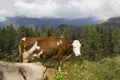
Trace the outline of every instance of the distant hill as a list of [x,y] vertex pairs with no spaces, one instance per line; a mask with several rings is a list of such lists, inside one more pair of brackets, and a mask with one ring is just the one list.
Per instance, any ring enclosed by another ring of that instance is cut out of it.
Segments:
[[61,24],[63,25],[60,25],[56,28],[59,29],[67,29],[71,31],[72,32],[81,32],[82,28],[82,26],[71,25],[67,25]]
[[115,17],[109,18],[106,22],[100,23],[101,21],[94,18],[86,18],[76,19],[72,19],[56,18],[34,18],[18,17],[15,17],[11,18],[7,18],[7,20],[3,22],[0,22],[0,27],[3,27],[7,25],[12,24],[16,26],[24,25],[25,26],[31,26],[33,27],[38,26],[40,30],[42,26],[48,26],[46,27],[50,26],[54,28],[55,29],[59,29],[59,28],[63,29],[66,28],[70,30],[72,32],[80,32],[82,30],[82,26],[93,24],[103,26],[105,28],[110,28],[108,27],[115,28],[120,28],[120,17]]
[[[106,29],[113,28],[111,29],[120,28],[120,17],[113,17],[111,18],[110,18],[105,22],[98,24],[96,24],[96,25],[104,27]],[[65,28],[70,30],[72,32],[80,32],[82,30],[82,26],[70,25],[59,25],[58,28],[63,29]]]
[[96,24],[100,23],[100,20],[98,20],[94,18],[89,18],[75,19],[71,19],[57,18],[39,18],[41,19],[37,18],[33,18],[19,17],[15,17],[11,18],[7,18],[7,20],[3,22],[0,22],[0,26],[3,27],[9,24],[13,24],[17,26],[21,25],[28,26],[34,26],[32,27],[37,26],[40,28],[44,25],[45,26],[52,26],[53,28],[57,28],[58,26],[62,24],[69,25],[73,25],[82,26],[92,24]]
[[113,28],[120,27],[120,17],[114,17],[110,18],[105,22],[99,25],[102,25],[104,27],[112,27]]

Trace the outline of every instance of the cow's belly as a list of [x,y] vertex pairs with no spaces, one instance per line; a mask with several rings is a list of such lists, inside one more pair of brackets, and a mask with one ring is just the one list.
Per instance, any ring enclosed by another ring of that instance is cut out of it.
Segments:
[[59,57],[56,55],[51,55],[39,54],[41,55],[37,54],[35,54],[31,57],[34,59],[31,60],[36,59],[37,59],[41,61],[47,61],[51,60],[55,60]]

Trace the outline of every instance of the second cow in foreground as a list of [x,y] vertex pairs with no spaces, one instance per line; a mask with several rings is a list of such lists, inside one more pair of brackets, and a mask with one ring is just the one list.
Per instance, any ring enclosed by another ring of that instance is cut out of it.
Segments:
[[22,38],[19,45],[19,49],[21,56],[22,54],[23,62],[29,62],[30,60],[30,59],[34,58],[38,58],[43,60],[47,60],[53,57],[56,57],[57,64],[57,68],[60,70],[61,70],[62,60],[66,58],[67,60],[72,54],[73,52],[75,55],[76,56],[80,56],[81,54],[80,50],[81,46],[81,43],[77,40],[71,40],[64,37],[39,37],[37,38]]
[[34,63],[14,63],[8,62],[0,61],[0,80],[50,80],[54,78],[55,74],[55,69],[49,68],[44,67],[40,62]]

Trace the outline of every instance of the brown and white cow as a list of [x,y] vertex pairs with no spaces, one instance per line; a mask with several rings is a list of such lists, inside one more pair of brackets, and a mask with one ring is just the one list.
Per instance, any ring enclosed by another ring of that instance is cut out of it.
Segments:
[[19,45],[19,50],[22,56],[23,60],[23,62],[29,62],[30,59],[34,57],[35,59],[35,57],[43,60],[47,60],[55,56],[56,56],[57,62],[57,67],[60,71],[61,70],[62,60],[65,58],[69,58],[72,54],[73,52],[75,55],[76,56],[80,56],[81,54],[80,50],[81,46],[81,43],[77,40],[71,40],[64,37],[54,37],[50,36],[52,37],[45,37],[29,38],[22,38]]

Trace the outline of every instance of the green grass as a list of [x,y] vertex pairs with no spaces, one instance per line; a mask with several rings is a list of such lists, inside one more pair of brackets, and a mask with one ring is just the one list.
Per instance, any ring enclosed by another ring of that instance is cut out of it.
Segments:
[[87,61],[88,60],[80,61],[76,61],[70,62],[72,61],[66,62],[64,63],[62,68],[62,72],[60,72],[56,71],[56,75],[54,79],[52,80],[120,80],[120,57],[117,57],[113,58],[105,58],[97,62]]

